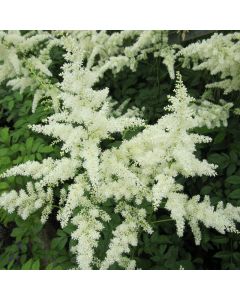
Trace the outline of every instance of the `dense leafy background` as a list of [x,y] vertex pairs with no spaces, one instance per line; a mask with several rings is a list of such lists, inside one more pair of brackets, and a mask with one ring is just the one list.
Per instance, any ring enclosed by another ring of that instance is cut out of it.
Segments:
[[[139,246],[132,249],[131,256],[136,259],[138,268],[147,269],[179,269],[180,265],[186,269],[240,269],[240,237],[236,234],[230,234],[222,235],[213,230],[202,228],[203,238],[200,246],[195,245],[191,230],[187,227],[183,238],[179,238],[176,234],[175,222],[170,219],[167,210],[161,209],[157,214],[151,213],[149,219],[154,229],[154,235],[141,234]],[[23,222],[15,213],[10,215],[0,209],[0,269],[68,269],[74,267],[74,259],[69,250],[71,246],[70,235],[71,225],[62,230],[56,220],[56,211],[54,210],[47,223],[43,226],[40,222],[38,212]],[[47,103],[40,105],[35,113],[31,113],[31,107],[33,95],[27,90],[22,96],[17,92],[12,92],[3,84],[0,90],[0,172],[16,164],[35,159],[40,161],[46,156],[59,157],[59,147],[50,145],[51,141],[47,137],[33,133],[26,125],[35,124],[51,113],[51,109]],[[211,130],[200,128],[195,131],[209,135],[213,138],[213,142],[207,145],[199,146],[197,155],[219,165],[218,174],[214,179],[206,177],[190,179],[179,178],[184,184],[186,193],[193,195],[198,193],[202,195],[209,194],[214,205],[219,201],[230,202],[236,205],[240,205],[240,152],[239,117],[231,113],[228,127],[222,127]],[[164,113],[163,108],[167,102],[167,95],[171,94],[174,86],[174,81],[170,79],[168,73],[161,60],[149,56],[148,60],[140,63],[136,72],[132,72],[126,68],[115,77],[109,71],[97,87],[108,86],[112,97],[120,105],[124,100],[129,99],[128,106],[145,107],[144,117],[152,125]],[[207,72],[197,72],[181,68],[180,63],[176,63],[176,69],[180,71],[190,94],[200,99],[205,90],[205,84],[216,80]],[[19,189],[25,186],[27,180],[17,176],[0,182],[0,192],[12,189]],[[117,216],[107,225],[109,229],[105,231],[97,250],[99,257],[104,257],[110,232],[121,219]],[[235,102],[239,108],[240,97],[239,93],[233,93],[225,97],[220,90],[213,90],[211,97],[217,103],[220,98]],[[57,48],[53,52],[54,62],[51,69],[59,81],[59,67],[62,62],[62,50]],[[112,203],[106,203],[106,209],[110,208]],[[151,207],[146,207],[147,211],[152,212]],[[113,269],[118,267],[114,264]]]

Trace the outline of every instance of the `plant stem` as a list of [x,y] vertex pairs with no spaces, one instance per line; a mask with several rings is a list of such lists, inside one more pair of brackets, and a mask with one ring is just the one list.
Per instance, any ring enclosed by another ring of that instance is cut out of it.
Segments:
[[167,219],[165,219],[152,222],[150,223],[161,223],[171,221],[175,221],[173,219],[169,218]]

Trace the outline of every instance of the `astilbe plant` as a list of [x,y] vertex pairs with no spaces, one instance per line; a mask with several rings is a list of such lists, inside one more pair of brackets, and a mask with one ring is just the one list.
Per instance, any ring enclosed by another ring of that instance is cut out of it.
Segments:
[[[30,89],[34,94],[32,107],[33,113],[41,100],[47,101],[53,107],[55,111],[59,111],[59,95],[60,91],[55,78],[53,79],[52,73],[50,69],[52,62],[51,52],[54,47],[64,48],[66,52],[73,51],[81,53],[82,58],[86,63],[86,68],[93,70],[99,79],[103,77],[106,71],[110,70],[115,74],[127,67],[135,71],[139,62],[147,59],[149,54],[153,54],[154,57],[160,57],[167,68],[170,78],[174,80],[174,67],[175,61],[179,56],[184,55],[184,62],[189,61],[189,56],[202,58],[201,53],[202,47],[194,44],[191,46],[181,50],[179,45],[169,45],[168,40],[168,32],[155,30],[145,31],[134,31],[130,30],[117,32],[95,31],[30,31],[26,33],[19,31],[0,31],[0,51],[2,64],[0,66],[0,83],[4,82],[14,90],[19,90],[22,94],[26,89]],[[205,104],[201,110],[202,102],[201,100],[196,107],[196,113],[200,112],[205,120],[208,118],[208,127],[215,127],[222,123],[226,123],[230,106],[216,104],[213,109],[210,102],[207,109]],[[215,58],[223,48],[222,43],[218,50],[213,57],[213,65],[217,63]],[[207,43],[207,49],[212,49],[215,44],[211,41]],[[226,38],[220,37],[231,41],[232,37]],[[232,68],[225,69],[235,70],[236,66]],[[212,50],[207,57],[211,57]],[[212,63],[208,68],[212,67]]]
[[156,57],[161,57],[168,70],[170,78],[175,78],[174,70],[175,54],[177,49],[180,48],[179,45],[170,46],[168,42],[168,32],[156,30],[140,31],[127,30],[125,31],[115,32],[110,34],[105,31],[76,31],[62,32],[63,36],[67,36],[68,43],[71,43],[77,47],[78,51],[80,50],[84,55],[87,60],[87,68],[91,68],[99,71],[100,76],[102,76],[106,70],[111,70],[115,73],[120,72],[124,67],[128,67],[133,71],[135,71],[139,61],[146,60],[149,54],[152,53]]
[[[82,269],[100,268],[108,269],[116,262],[121,268],[131,269],[136,267],[135,261],[128,257],[131,247],[137,246],[138,236],[142,230],[152,234],[151,215],[147,215],[146,204],[151,205],[156,212],[160,207],[165,207],[176,222],[178,236],[183,236],[186,221],[190,225],[197,245],[201,239],[200,223],[224,233],[228,231],[237,232],[235,222],[240,220],[240,208],[228,204],[224,207],[220,202],[215,209],[211,204],[208,196],[201,200],[199,194],[190,198],[184,191],[184,186],[179,183],[178,177],[209,176],[214,176],[216,167],[205,160],[200,160],[195,156],[196,144],[210,142],[210,138],[193,132],[194,128],[202,126],[204,113],[196,114],[196,100],[189,96],[179,74],[178,76],[174,96],[169,97],[169,104],[166,108],[167,113],[154,125],[147,125],[140,117],[113,116],[108,89],[96,90],[94,86],[102,75],[103,70],[109,68],[109,62],[106,56],[101,64],[88,64],[91,55],[87,54],[86,47],[78,47],[78,38],[74,39],[74,34],[60,39],[66,53],[64,57],[66,61],[62,69],[62,83],[52,85],[57,89],[58,106],[53,115],[47,118],[43,124],[30,126],[33,131],[52,137],[54,142],[59,143],[61,147],[61,159],[46,158],[42,162],[30,161],[12,168],[4,173],[2,177],[21,175],[32,177],[25,190],[5,192],[0,197],[0,206],[10,213],[16,210],[24,220],[37,210],[42,209],[42,223],[46,221],[54,206],[59,206],[57,217],[63,228],[71,222],[76,227],[71,236],[76,242],[71,251],[76,252],[77,268]],[[121,222],[112,232],[105,258],[100,259],[96,253],[102,233],[114,214],[121,215]],[[138,134],[129,139],[124,139],[125,130],[139,130]],[[113,209],[110,213],[105,208],[106,201],[111,201]],[[117,132],[123,140],[117,145],[113,144]],[[108,149],[103,147],[103,142],[110,141]],[[60,198],[56,195],[60,187]]]
[[51,99],[55,111],[58,107],[57,95],[58,97],[58,90],[55,85],[52,84],[52,74],[49,68],[52,62],[50,54],[53,47],[59,46],[60,42],[54,35],[49,32],[43,31],[30,31],[24,35],[19,31],[7,31],[9,32],[0,31],[0,52],[2,64],[0,66],[0,83],[4,82],[14,90],[18,90],[22,93],[28,88],[34,92],[32,110],[35,111],[39,101],[42,99]]
[[[114,72],[118,72],[127,66],[135,70],[139,61],[146,59],[148,53],[153,53],[157,57],[162,57],[171,77],[174,78],[174,70],[175,52],[174,48],[168,45],[168,36],[167,31],[151,31],[122,31],[109,34],[105,31],[35,31],[30,31],[24,34],[20,31],[0,31],[0,52],[2,64],[0,66],[0,83],[4,81],[14,90],[20,90],[22,93],[27,87],[34,91],[33,108],[34,112],[40,100],[45,99],[51,99],[54,109],[58,111],[58,88],[52,81],[52,74],[49,68],[52,62],[51,51],[54,47],[61,46],[76,48],[87,61],[87,69],[97,70],[100,78],[109,68]],[[128,47],[124,45],[126,42],[130,43]]]
[[196,42],[191,44],[187,47],[182,49],[177,55],[177,56],[182,58],[183,65],[184,67],[193,64],[193,70],[206,70],[210,71],[211,75],[220,75],[220,81],[211,83],[206,86],[209,88],[219,88],[223,89],[225,94],[227,94],[233,91],[240,91],[240,56],[239,52],[240,48],[240,35],[239,31],[234,33],[225,34],[221,33],[215,33],[208,39]]

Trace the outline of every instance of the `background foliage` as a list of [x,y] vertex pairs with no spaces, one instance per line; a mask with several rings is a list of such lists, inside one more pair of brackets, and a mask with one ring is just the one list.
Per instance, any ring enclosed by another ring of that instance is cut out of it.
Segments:
[[[230,233],[222,235],[213,230],[202,228],[203,236],[200,246],[196,246],[190,229],[186,230],[183,239],[177,236],[174,221],[171,220],[167,211],[163,209],[156,214],[151,214],[154,233],[150,236],[144,233],[140,236],[139,246],[132,250],[131,256],[137,261],[137,267],[144,269],[177,269],[181,266],[186,269],[239,269],[240,263],[240,237],[236,234]],[[10,215],[0,209],[0,269],[68,269],[74,267],[74,258],[69,250],[71,246],[70,237],[71,225],[62,230],[53,213],[45,225],[41,224],[38,212],[24,221],[14,213]],[[41,161],[45,157],[59,157],[59,147],[50,145],[50,141],[47,137],[32,132],[27,125],[38,123],[52,112],[47,103],[39,105],[35,113],[31,112],[32,101],[33,95],[28,91],[21,95],[8,89],[3,83],[0,90],[0,173],[14,165],[33,159]],[[178,179],[185,182],[186,191],[189,195],[200,194],[210,194],[213,204],[221,200],[240,206],[240,152],[239,117],[231,113],[228,127],[221,127],[210,130],[206,128],[199,128],[197,132],[209,135],[213,138],[213,142],[198,148],[198,155],[218,165],[218,175],[214,178]],[[137,71],[133,72],[126,68],[115,77],[109,71],[99,84],[99,87],[109,87],[112,98],[120,105],[123,101],[128,100],[128,104],[125,109],[134,106],[140,108],[145,107],[144,118],[152,125],[163,113],[163,108],[166,104],[168,95],[172,93],[174,81],[170,79],[167,70],[160,59],[149,56],[148,60],[139,63]],[[198,72],[182,68],[178,62],[175,69],[180,71],[190,94],[199,100],[205,91],[205,84],[213,81],[213,77],[206,71]],[[19,189],[25,186],[27,178],[17,177],[7,179],[0,182],[0,192],[10,189]],[[214,89],[211,95],[216,102],[222,98],[227,101],[240,102],[240,96],[237,92],[224,96],[220,90]],[[58,77],[59,67],[62,63],[62,52],[56,47],[52,53],[54,60],[52,70],[57,80],[62,80]],[[99,257],[104,256],[109,236],[102,236],[98,251]],[[117,217],[108,224],[113,229],[119,221]],[[128,132],[130,136],[135,132]],[[117,268],[113,264],[112,269]]]

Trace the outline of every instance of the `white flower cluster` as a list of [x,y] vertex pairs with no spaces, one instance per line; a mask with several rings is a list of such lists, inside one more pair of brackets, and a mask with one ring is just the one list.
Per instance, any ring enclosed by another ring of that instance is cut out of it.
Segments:
[[7,31],[9,32],[0,31],[0,55],[2,63],[0,66],[0,83],[6,80],[8,85],[14,90],[20,90],[21,93],[28,88],[34,92],[33,106],[33,111],[35,111],[37,105],[40,100],[44,98],[51,98],[54,108],[58,109],[58,89],[51,83],[50,78],[53,76],[49,70],[49,67],[52,61],[50,57],[50,52],[53,47],[60,44],[60,40],[56,39],[51,33],[44,31],[31,31],[23,35],[20,31]]
[[[82,52],[87,60],[87,64],[86,67],[99,72],[99,76],[103,76],[106,71],[110,69],[115,73],[121,71],[124,67],[128,67],[135,71],[139,61],[147,59],[148,54],[153,53],[154,57],[161,57],[168,70],[170,77],[174,79],[175,48],[168,45],[168,31],[151,30],[149,31],[124,31],[116,32],[110,35],[105,31],[95,32],[97,31],[82,31],[68,32],[67,37],[62,39],[65,46],[68,50],[72,50],[76,49]],[[127,42],[131,46],[125,47],[124,42]]]
[[188,47],[182,49],[177,55],[183,56],[183,66],[189,66],[191,61],[193,64],[193,70],[201,70],[206,69],[210,71],[212,75],[219,74],[221,79],[221,81],[208,84],[207,87],[211,88],[216,87],[223,89],[225,94],[226,94],[232,91],[236,91],[240,90],[240,35],[239,31],[234,33],[228,34],[216,33],[208,39],[203,41],[190,44]]
[[32,181],[27,183],[26,191],[22,189],[18,193],[14,190],[7,193],[6,192],[1,195],[1,202],[0,206],[5,209],[10,213],[17,209],[18,214],[24,219],[25,219],[31,214],[41,208],[43,208],[41,220],[43,224],[47,219],[52,210],[53,196],[53,190],[49,187],[45,190],[37,183],[33,185]]
[[[171,78],[174,78],[174,72],[175,52],[174,48],[168,45],[167,31],[121,31],[110,34],[105,31],[67,31],[63,32],[55,31],[50,32],[40,31],[33,31],[23,34],[19,31],[0,31],[0,55],[3,63],[0,67],[0,82],[7,80],[7,85],[12,87],[15,90],[20,90],[21,93],[28,88],[34,92],[34,97],[32,107],[34,113],[38,104],[43,99],[50,99],[55,110],[59,111],[59,89],[58,85],[51,82],[51,74],[49,67],[52,61],[50,55],[51,49],[55,46],[60,46],[65,48],[69,52],[81,53],[82,58],[87,60],[86,68],[96,71],[95,76],[99,78],[109,69],[116,73],[122,70],[125,66],[135,70],[139,61],[147,58],[148,53],[153,53],[155,57],[163,57],[163,62],[167,67]],[[131,41],[131,46],[126,48],[123,43]]]
[[[34,113],[38,104],[42,100],[50,100],[55,111],[59,111],[59,85],[51,81],[51,74],[49,67],[52,61],[50,55],[51,49],[55,46],[64,47],[68,53],[75,52],[75,56],[82,56],[75,59],[86,60],[86,68],[95,72],[94,76],[96,81],[102,77],[106,71],[110,69],[115,73],[119,72],[125,67],[129,67],[134,71],[141,60],[147,59],[148,55],[153,53],[154,57],[161,57],[168,70],[170,78],[174,78],[174,65],[176,57],[183,53],[185,64],[189,60],[189,56],[192,51],[191,49],[195,49],[198,54],[194,52],[193,57],[201,54],[201,48],[205,51],[205,47],[194,47],[195,43],[179,52],[176,51],[181,47],[177,45],[169,46],[168,41],[168,31],[161,31],[154,30],[150,31],[123,31],[111,33],[104,31],[41,31],[30,31],[24,34],[19,31],[0,32],[0,52],[3,63],[0,67],[0,82],[7,80],[7,85],[22,92],[29,87],[34,93],[32,108]],[[135,108],[127,112],[128,116],[141,115],[141,111]],[[202,115],[209,113],[204,104],[201,110]],[[212,126],[219,123],[215,116]],[[213,36],[209,47],[216,47],[212,44]],[[214,50],[215,56],[218,57],[219,53]],[[219,52],[223,48],[222,43],[219,47]],[[235,36],[227,39],[234,39]],[[129,46],[125,47],[126,42]]]
[[[33,131],[47,135],[61,143],[62,158],[55,160],[51,158],[44,159],[41,163],[30,161],[15,167],[5,172],[2,177],[21,175],[32,177],[33,183],[29,183],[26,190],[6,192],[0,196],[0,206],[11,212],[15,210],[24,218],[36,210],[42,208],[42,221],[44,222],[52,209],[53,202],[59,206],[57,217],[63,227],[72,222],[76,227],[71,237],[78,242],[72,249],[76,254],[78,267],[82,269],[100,268],[107,269],[115,263],[126,269],[135,268],[135,262],[127,257],[132,246],[137,246],[139,231],[152,232],[143,204],[151,204],[156,211],[164,200],[165,208],[170,211],[171,216],[176,222],[178,236],[183,236],[186,221],[190,224],[197,244],[201,241],[199,223],[214,228],[222,233],[226,231],[236,231],[235,221],[240,221],[240,209],[229,205],[224,208],[220,203],[215,210],[207,197],[201,202],[198,194],[190,199],[183,191],[184,187],[176,180],[179,175],[186,177],[201,176],[214,176],[216,166],[196,158],[195,153],[197,144],[209,142],[211,138],[193,133],[192,129],[207,122],[205,112],[196,113],[196,101],[188,95],[179,74],[174,96],[169,97],[169,104],[166,108],[167,113],[154,125],[146,125],[141,118],[127,115],[117,116],[112,113],[107,89],[95,90],[94,86],[105,69],[115,68],[114,60],[126,58],[124,65],[135,66],[132,60],[144,59],[145,54],[156,51],[163,36],[159,32],[130,32],[116,33],[107,38],[107,32],[94,33],[81,32],[62,34],[58,32],[52,34],[54,40],[60,34],[61,44],[66,51],[65,58],[66,62],[62,68],[63,81],[56,86],[60,107],[43,124],[31,126]],[[121,215],[122,221],[113,231],[105,257],[102,261],[95,255],[104,226],[111,220],[111,214]],[[121,141],[118,146],[110,145],[109,149],[104,149],[101,144],[106,140],[114,140],[114,134],[118,133],[123,137],[123,132],[137,128],[140,132],[130,139]],[[123,39],[132,39],[138,37],[133,46],[123,49]],[[35,68],[41,71],[45,76],[49,76],[47,65],[35,64]],[[105,209],[105,203],[110,200],[115,208],[110,214]],[[228,117],[219,115],[211,118],[211,123],[216,123],[216,117],[223,121]],[[61,188],[59,204],[54,192],[57,187]],[[103,41],[111,40],[106,49]],[[209,110],[209,105],[205,101],[206,109]],[[94,59],[100,57],[99,63]],[[108,53],[104,54],[109,47]],[[41,89],[36,87],[37,92]],[[228,111],[226,106],[226,116]]]
[[73,217],[72,223],[78,227],[72,234],[73,239],[77,240],[77,245],[73,247],[72,251],[77,254],[77,261],[79,269],[91,269],[95,259],[94,254],[94,248],[96,248],[98,244],[98,240],[100,239],[100,234],[104,227],[102,223],[103,222],[109,221],[109,217],[107,213],[99,209],[99,207],[93,207],[90,203],[90,207],[86,208],[82,208],[79,214]]
[[215,104],[207,100],[201,100],[196,103],[192,104],[191,108],[195,111],[195,113],[199,120],[199,127],[207,126],[209,129],[212,128],[223,126],[227,127],[230,110],[233,106],[233,103],[227,103],[223,100],[220,100],[220,104]]
[[106,254],[106,258],[102,262],[100,266],[101,269],[108,269],[112,264],[117,263],[122,267],[126,269],[134,269],[136,265],[135,261],[130,259],[122,254],[130,252],[130,246],[137,246],[138,240],[138,233],[140,228],[141,228],[150,234],[152,233],[152,229],[146,221],[146,210],[137,208],[123,202],[119,202],[116,207],[115,212],[119,212],[123,216],[125,220],[115,229],[113,233],[113,237],[110,241],[109,248]]

